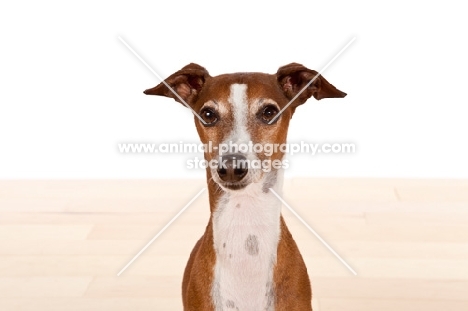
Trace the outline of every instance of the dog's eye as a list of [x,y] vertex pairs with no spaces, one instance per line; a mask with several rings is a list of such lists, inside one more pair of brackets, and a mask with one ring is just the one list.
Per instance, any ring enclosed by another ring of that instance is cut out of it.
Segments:
[[218,115],[212,109],[208,108],[204,108],[201,112],[200,115],[202,119],[206,122],[205,126],[211,126],[215,124],[218,120]]
[[[270,121],[277,115],[279,111],[278,110],[275,106],[271,105],[267,105],[260,111],[259,118],[260,118],[262,122],[269,124]],[[275,121],[276,122],[278,119],[275,120]]]

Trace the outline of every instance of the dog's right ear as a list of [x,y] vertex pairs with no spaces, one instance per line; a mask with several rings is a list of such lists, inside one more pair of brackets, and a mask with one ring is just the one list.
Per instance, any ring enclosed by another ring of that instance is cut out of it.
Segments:
[[[183,104],[184,100],[188,105],[192,106],[204,85],[206,80],[210,76],[207,70],[203,67],[195,63],[191,63],[165,79],[166,85],[165,83],[161,83],[155,87],[144,91],[145,94],[150,95],[156,95],[170,97]],[[169,90],[166,84],[170,86],[172,90]],[[173,94],[177,92],[177,95]]]

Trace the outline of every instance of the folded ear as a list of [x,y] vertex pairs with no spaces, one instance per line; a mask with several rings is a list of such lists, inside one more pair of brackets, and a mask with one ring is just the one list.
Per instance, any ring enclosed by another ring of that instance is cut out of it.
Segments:
[[[292,105],[297,106],[303,104],[312,96],[319,100],[323,98],[341,98],[346,96],[347,94],[339,90],[327,81],[323,76],[318,74],[318,72],[307,68],[300,64],[293,63],[279,68],[276,74],[278,83],[279,83],[282,90],[287,98],[291,100],[313,79],[315,79],[298,97]],[[316,75],[320,75],[316,79]]]
[[[183,104],[182,100],[186,102],[189,106],[193,104],[204,85],[206,80],[210,76],[207,70],[203,67],[197,64],[191,63],[165,79],[165,83],[161,83],[155,87],[144,91],[145,94],[150,95],[156,95],[170,97]],[[169,90],[166,84],[171,87],[172,90]],[[174,94],[174,92],[178,94],[178,96]]]

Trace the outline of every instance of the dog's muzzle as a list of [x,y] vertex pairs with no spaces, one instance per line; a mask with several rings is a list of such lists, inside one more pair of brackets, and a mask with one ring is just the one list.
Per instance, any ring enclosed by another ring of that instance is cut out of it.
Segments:
[[243,181],[248,172],[249,166],[246,157],[240,154],[227,154],[220,157],[218,164],[217,173],[220,180],[223,186],[229,189],[234,190],[243,188],[248,184]]

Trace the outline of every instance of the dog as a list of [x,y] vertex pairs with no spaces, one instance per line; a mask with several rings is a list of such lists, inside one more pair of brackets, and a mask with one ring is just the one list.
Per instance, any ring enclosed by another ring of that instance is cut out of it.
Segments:
[[[285,144],[290,120],[298,106],[303,104],[312,96],[318,100],[325,98],[344,98],[346,94],[336,88],[317,72],[297,63],[293,63],[279,68],[276,74],[256,73],[241,73],[225,74],[212,77],[204,67],[191,63],[167,78],[165,82],[143,92],[148,95],[158,95],[172,98],[193,110],[196,129],[203,144],[211,143],[214,147],[203,154],[207,163],[218,163],[207,167],[206,171],[211,214],[204,234],[198,241],[192,251],[185,270],[182,285],[182,298],[185,311],[305,311],[312,310],[311,302],[312,296],[310,281],[304,261],[281,215],[281,203],[269,189],[281,194],[284,168],[283,163],[284,152],[277,150],[271,154],[239,149],[242,144],[258,145],[275,144]],[[255,163],[277,163],[268,169],[249,164]]]

